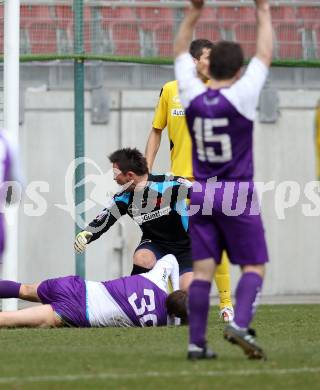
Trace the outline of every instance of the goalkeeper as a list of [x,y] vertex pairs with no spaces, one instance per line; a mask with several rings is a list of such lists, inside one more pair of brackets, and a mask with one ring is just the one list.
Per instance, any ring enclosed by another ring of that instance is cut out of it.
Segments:
[[183,178],[163,175],[150,175],[148,169],[146,159],[137,149],[126,148],[114,151],[109,158],[113,166],[116,182],[126,189],[115,195],[108,205],[85,229],[77,235],[74,246],[77,252],[83,252],[88,244],[99,238],[104,233],[108,231],[121,216],[127,214],[140,226],[142,233],[142,238],[133,256],[133,263],[132,275],[146,272],[153,268],[158,259],[168,254],[173,254],[178,260],[180,271],[180,288],[187,291],[193,277],[191,247],[190,238],[188,232],[188,217],[186,200],[191,183]]

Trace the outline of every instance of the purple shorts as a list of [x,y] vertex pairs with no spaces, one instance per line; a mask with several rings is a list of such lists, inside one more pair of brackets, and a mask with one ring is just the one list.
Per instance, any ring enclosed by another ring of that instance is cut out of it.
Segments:
[[244,265],[248,265],[263,264],[268,262],[268,255],[263,225],[254,188],[254,182],[240,183],[221,182],[206,188],[203,184],[202,191],[193,191],[191,195],[191,205],[194,207],[200,205],[200,210],[195,214],[190,217],[190,232],[192,244],[192,253],[194,261],[213,258],[217,264],[220,264],[223,250],[226,250],[229,258],[233,264]]
[[68,276],[59,278],[44,280],[39,286],[37,291],[40,299],[43,304],[50,304],[59,317],[61,318],[65,325],[76,327],[90,327],[90,324],[88,320],[86,302],[86,288],[85,281],[81,278],[77,276]]

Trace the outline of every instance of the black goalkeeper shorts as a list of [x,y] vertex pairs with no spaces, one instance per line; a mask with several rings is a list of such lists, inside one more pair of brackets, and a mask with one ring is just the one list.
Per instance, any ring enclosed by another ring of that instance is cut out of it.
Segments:
[[157,260],[158,260],[168,254],[173,254],[176,258],[178,262],[179,266],[179,272],[180,276],[187,272],[192,272],[192,259],[191,248],[184,249],[186,248],[181,249],[177,248],[173,250],[172,248],[167,247],[163,244],[156,243],[151,240],[147,239],[143,239],[138,246],[135,251],[135,252],[141,249],[147,249],[153,252]]

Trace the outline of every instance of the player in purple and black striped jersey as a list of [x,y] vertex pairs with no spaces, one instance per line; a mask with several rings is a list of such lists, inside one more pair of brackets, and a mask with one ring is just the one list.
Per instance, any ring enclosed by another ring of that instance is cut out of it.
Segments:
[[[59,327],[63,326],[80,327],[143,327],[172,325],[187,322],[186,299],[186,293],[179,289],[179,267],[176,259],[172,254],[159,259],[153,269],[147,273],[101,282],[87,281],[77,276],[70,276],[46,280],[37,284],[23,284],[5,280],[0,280],[0,298],[19,298],[24,300],[43,303],[43,305],[17,311],[0,313],[0,327]],[[168,286],[169,278],[174,292],[170,294]]]
[[127,189],[115,195],[109,205],[81,232],[77,236],[75,242],[75,249],[79,252],[84,251],[87,244],[92,242],[108,231],[121,216],[127,214],[140,226],[142,233],[142,239],[135,252],[133,258],[134,265],[132,275],[146,272],[154,266],[156,260],[168,254],[173,254],[178,260],[180,272],[180,288],[187,291],[192,279],[192,259],[190,238],[188,232],[187,198],[191,183],[187,180],[178,176],[157,175],[149,174],[147,163],[145,158],[137,149],[125,148],[112,153],[109,159],[113,165],[116,182]]
[[190,338],[188,355],[189,359],[212,358],[216,356],[213,352],[207,349],[205,336],[209,306],[209,295],[215,264],[220,264],[222,251],[226,250],[231,263],[240,265],[242,273],[236,292],[236,305],[234,321],[225,328],[224,337],[232,343],[239,344],[250,358],[264,358],[263,350],[255,343],[253,331],[249,329],[262,285],[266,263],[268,259],[263,227],[255,196],[253,180],[253,123],[260,93],[266,79],[272,55],[272,31],[269,5],[267,0],[256,0],[257,14],[257,52],[241,78],[240,72],[244,61],[242,49],[239,44],[232,42],[219,42],[211,49],[209,70],[211,78],[206,87],[197,76],[195,65],[188,51],[195,25],[200,16],[204,0],[191,0],[191,9],[182,23],[175,44],[175,72],[179,85],[180,100],[185,109],[187,122],[192,140],[193,169],[196,185],[194,185],[191,196],[192,208],[198,207],[198,211],[190,218],[190,231],[192,243],[194,278],[189,291]]

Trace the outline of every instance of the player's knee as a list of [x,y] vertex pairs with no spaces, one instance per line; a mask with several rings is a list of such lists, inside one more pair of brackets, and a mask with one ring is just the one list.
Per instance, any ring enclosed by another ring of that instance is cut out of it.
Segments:
[[51,318],[47,318],[46,320],[45,318],[39,326],[39,328],[47,329],[50,328],[55,328],[59,326],[59,325],[56,324],[55,320]]
[[207,259],[203,260],[194,262],[193,270],[194,272],[194,279],[202,280],[206,281],[211,282],[214,274],[215,268],[215,264],[213,260],[214,259]]
[[242,267],[242,272],[245,273],[256,273],[262,277],[263,279],[265,275],[265,266],[264,264],[260,264],[258,265],[246,265]]
[[47,306],[46,311],[46,312],[42,318],[41,322],[39,323],[39,327],[42,328],[54,328],[59,327],[62,325],[62,321],[61,320],[56,314],[53,310],[51,306]]
[[134,258],[133,259],[135,264],[141,267],[147,268],[148,269],[152,269],[154,266],[156,262],[156,260],[155,256],[151,251],[147,250],[139,250],[134,254]]

